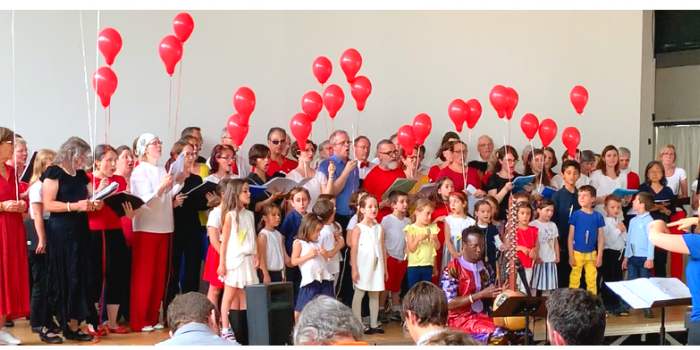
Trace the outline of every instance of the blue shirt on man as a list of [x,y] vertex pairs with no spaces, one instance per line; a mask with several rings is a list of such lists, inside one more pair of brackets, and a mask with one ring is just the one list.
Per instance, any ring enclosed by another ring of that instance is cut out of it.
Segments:
[[156,344],[156,346],[190,345],[241,345],[234,341],[230,341],[222,338],[212,331],[207,324],[195,322],[190,322],[178,328],[172,336],[171,338]]
[[[354,211],[349,205],[350,196],[360,188],[360,181],[358,169],[356,167],[349,175],[341,192],[336,197],[336,214],[344,216],[353,216]],[[328,177],[328,171],[329,161],[333,161],[335,165],[334,179],[338,179],[342,173],[347,163],[347,160],[343,160],[334,155],[320,163],[318,170]]]
[[628,231],[628,237],[625,250],[625,257],[629,258],[634,256],[639,257],[645,257],[649,260],[654,260],[654,248],[653,244],[649,238],[649,224],[654,220],[648,211],[644,213],[638,215],[631,219]]
[[588,253],[596,250],[597,246],[599,229],[605,226],[604,218],[599,212],[595,211],[591,213],[587,213],[582,210],[576,210],[571,216],[569,220],[570,226],[574,227],[573,247],[575,252]]
[[686,267],[685,273],[687,285],[690,291],[692,307],[690,316],[690,320],[695,322],[700,321],[700,235],[691,233],[687,233],[682,236],[689,251],[689,258]]

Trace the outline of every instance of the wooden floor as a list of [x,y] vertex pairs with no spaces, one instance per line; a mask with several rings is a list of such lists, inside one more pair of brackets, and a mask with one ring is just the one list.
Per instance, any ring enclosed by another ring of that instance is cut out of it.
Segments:
[[[660,325],[660,310],[654,309],[654,318],[650,319],[644,318],[642,312],[633,310],[629,317],[616,317],[611,315],[607,320],[606,337],[631,334],[658,333]],[[132,333],[124,335],[112,334],[99,340],[99,342],[85,343],[66,341],[64,345],[152,345],[168,338],[169,334],[168,330],[161,330],[148,333]],[[383,326],[386,334],[368,336],[364,339],[373,345],[405,345],[412,344],[411,339],[403,333],[400,323],[392,322]],[[666,326],[667,332],[676,332],[684,330],[684,319],[687,306],[669,307],[666,312]],[[15,327],[8,330],[21,339],[24,345],[47,345],[40,341],[37,335],[32,333],[27,320],[17,320]],[[541,318],[534,322],[535,340],[542,341],[545,337],[545,322]]]

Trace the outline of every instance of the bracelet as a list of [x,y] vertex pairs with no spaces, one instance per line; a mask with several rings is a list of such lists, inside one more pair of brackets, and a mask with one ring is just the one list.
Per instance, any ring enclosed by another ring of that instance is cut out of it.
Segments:
[[70,203],[71,202],[66,202],[66,204],[67,212],[71,212]]
[[471,304],[475,303],[474,302],[472,295],[471,293],[468,298]]

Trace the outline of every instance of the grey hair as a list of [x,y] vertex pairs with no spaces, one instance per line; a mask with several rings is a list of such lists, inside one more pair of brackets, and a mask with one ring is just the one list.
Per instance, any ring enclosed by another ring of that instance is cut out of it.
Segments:
[[80,156],[90,152],[91,149],[88,143],[82,139],[78,137],[71,137],[61,145],[54,160],[54,164],[59,165],[66,163],[72,164],[75,159]]
[[631,155],[631,153],[629,149],[625,147],[619,147],[618,150],[620,155],[627,155],[629,158]]
[[384,145],[395,145],[388,139],[383,139],[377,143],[376,147],[376,151],[379,152],[380,147]]
[[332,132],[328,138],[329,142],[330,140],[332,144],[335,145],[334,139],[339,135],[342,134],[349,138],[349,136],[347,132],[343,130],[336,130]]
[[315,344],[331,344],[336,336],[350,337],[356,340],[360,340],[363,336],[364,332],[364,328],[362,324],[353,314],[350,308],[333,298],[324,295],[320,295],[312,300],[304,307],[294,328],[293,335],[294,345]]

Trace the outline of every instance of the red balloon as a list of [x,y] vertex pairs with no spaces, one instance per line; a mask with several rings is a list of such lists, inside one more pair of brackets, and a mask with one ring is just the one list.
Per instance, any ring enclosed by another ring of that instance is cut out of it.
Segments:
[[175,65],[181,60],[183,51],[182,42],[178,38],[173,35],[168,35],[162,39],[158,47],[160,57],[164,64],[168,75],[171,76],[173,75]]
[[358,76],[351,82],[351,93],[356,102],[357,109],[360,111],[364,111],[365,104],[367,99],[371,93],[372,87],[370,80],[364,76]]
[[233,113],[228,119],[227,126],[227,130],[233,142],[236,146],[240,146],[243,142],[248,134],[249,128],[248,122],[247,118],[237,113]]
[[508,92],[504,86],[500,85],[495,85],[492,89],[489,95],[489,99],[491,104],[496,111],[498,115],[501,119],[506,116],[506,108],[508,104],[507,100]]
[[113,63],[115,58],[120,51],[122,47],[122,39],[118,31],[113,28],[109,27],[104,29],[99,33],[98,40],[98,47],[100,51],[104,57],[107,64],[111,66]]
[[475,99],[471,99],[466,102],[467,107],[469,108],[469,112],[466,119],[467,126],[469,129],[473,129],[479,120],[482,113],[482,107],[479,101]]
[[192,16],[186,12],[178,13],[173,20],[173,29],[176,37],[183,43],[187,41],[191,34],[194,28],[194,22]]
[[556,122],[551,119],[547,118],[542,121],[539,126],[539,136],[541,140],[543,148],[549,146],[555,137],[557,133],[557,126]]
[[562,137],[562,142],[567,149],[568,154],[574,157],[576,156],[576,151],[580,143],[581,136],[579,130],[575,127],[568,127],[563,130]]
[[577,85],[571,90],[570,95],[570,100],[576,111],[580,115],[582,114],[587,103],[589,97],[587,89],[581,85]]
[[539,122],[536,116],[531,113],[527,113],[522,117],[521,122],[521,128],[523,132],[528,140],[532,140],[538,132],[539,126]]
[[416,145],[416,140],[414,132],[413,127],[409,125],[403,125],[398,129],[397,137],[399,144],[402,148],[407,156],[412,156],[413,152]]
[[432,122],[430,116],[424,113],[422,113],[415,116],[413,120],[412,128],[414,135],[416,143],[420,145],[424,144],[431,131],[432,127]]
[[314,75],[320,84],[324,84],[330,76],[332,72],[332,66],[331,62],[327,57],[323,56],[318,56],[314,61],[312,67],[312,71]]
[[301,102],[302,110],[309,118],[310,121],[314,122],[317,118],[319,114],[323,107],[323,101],[321,96],[315,91],[309,91],[303,95]]
[[355,77],[360,68],[362,64],[362,58],[359,52],[355,48],[351,48],[344,51],[340,59],[340,64],[348,82],[351,83]]
[[116,75],[110,67],[104,66],[98,69],[93,75],[92,83],[96,93],[100,98],[101,103],[104,108],[108,107],[110,105],[111,97],[117,88],[118,80]]
[[452,121],[455,126],[457,132],[461,132],[463,127],[464,122],[466,121],[470,113],[470,109],[464,101],[460,99],[455,99],[449,104],[448,109],[448,115]]
[[506,88],[507,93],[506,98],[506,111],[505,109],[507,119],[510,120],[512,119],[514,110],[517,106],[519,98],[517,91],[514,89],[510,87]]
[[335,118],[336,114],[342,106],[344,101],[345,96],[342,90],[339,86],[335,84],[330,84],[325,90],[323,94],[323,101],[331,119]]
[[240,87],[235,93],[233,97],[233,105],[237,112],[243,116],[248,120],[255,107],[256,101],[254,91],[247,87]]
[[306,143],[311,132],[312,128],[311,122],[306,114],[302,113],[298,113],[294,115],[290,121],[290,127],[292,135],[294,136],[299,145],[299,149],[304,150],[306,149]]

